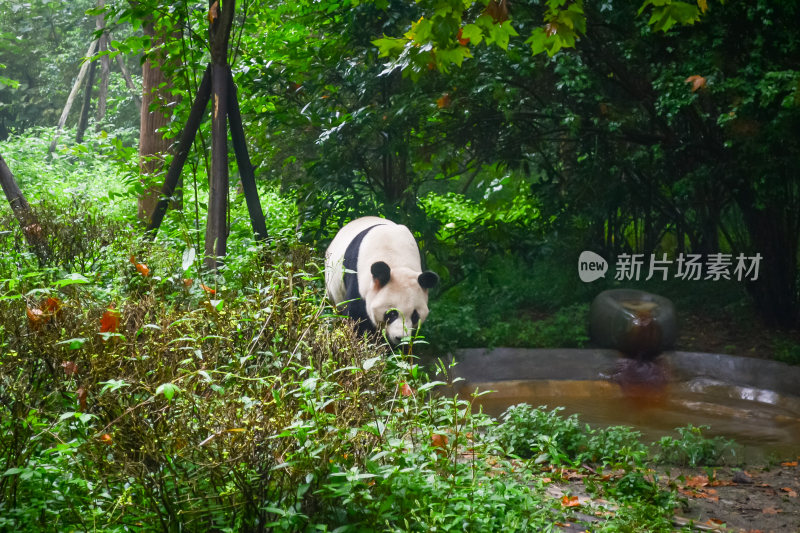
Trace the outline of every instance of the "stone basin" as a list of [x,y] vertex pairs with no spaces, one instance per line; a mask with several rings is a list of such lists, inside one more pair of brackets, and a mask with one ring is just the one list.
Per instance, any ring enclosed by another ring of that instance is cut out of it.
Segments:
[[451,389],[465,399],[475,390],[492,392],[479,398],[475,404],[492,416],[499,416],[511,405],[522,403],[552,407],[563,406],[565,415],[577,413],[581,421],[596,427],[629,425],[642,432],[645,441],[653,441],[665,435],[676,435],[674,428],[690,424],[711,426],[708,435],[730,437],[743,446],[744,459],[758,461],[773,458],[797,458],[800,453],[800,368],[773,361],[720,354],[672,351],[663,353],[651,361],[635,361],[614,350],[596,349],[469,349],[456,352],[457,364],[449,369],[450,378],[463,378]]

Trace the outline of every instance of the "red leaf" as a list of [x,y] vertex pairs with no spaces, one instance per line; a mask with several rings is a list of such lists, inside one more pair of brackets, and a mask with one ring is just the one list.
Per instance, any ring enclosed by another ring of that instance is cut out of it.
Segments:
[[400,387],[400,392],[402,396],[409,397],[413,395],[414,393],[413,389],[406,383],[402,383]]
[[447,446],[448,440],[445,435],[437,434],[432,434],[431,439],[432,445],[435,447],[443,448]]
[[457,39],[459,43],[463,46],[469,45],[470,39],[466,38],[466,39],[462,37],[462,28],[459,28],[457,35]]
[[99,438],[100,441],[106,444],[110,444],[114,443],[112,437],[108,434],[106,433],[102,435]]
[[216,290],[207,286],[206,285],[201,283],[201,288],[206,292],[209,294],[213,295],[216,294]]
[[62,302],[58,298],[52,297],[48,297],[45,301],[42,307],[46,312],[53,313],[58,313],[62,306]]
[[439,108],[445,108],[450,106],[451,102],[451,98],[449,94],[450,93],[446,93],[436,100],[437,106]]
[[495,23],[502,23],[508,20],[508,6],[506,0],[491,0],[485,9],[484,13],[492,17]]
[[701,89],[705,89],[707,82],[706,78],[698,75],[693,75],[686,78],[685,82],[693,84],[691,88],[692,92],[696,92]]
[[77,363],[70,361],[65,361],[61,363],[61,367],[64,368],[65,373],[69,376],[77,374],[78,370]]
[[80,410],[85,412],[87,405],[87,392],[85,388],[81,387],[76,391],[76,394],[79,402]]
[[44,322],[45,322],[43,313],[40,309],[27,307],[26,312],[28,319],[30,328],[35,331],[39,329]]
[[100,332],[117,332],[119,325],[119,320],[120,316],[119,311],[116,310],[113,305],[106,310],[106,311],[102,316],[100,322]]
[[144,277],[145,277],[149,276],[150,272],[149,268],[144,264],[142,263],[136,263],[136,268],[139,273]]
[[564,495],[561,500],[562,507],[577,507],[581,505],[577,496],[572,496]]

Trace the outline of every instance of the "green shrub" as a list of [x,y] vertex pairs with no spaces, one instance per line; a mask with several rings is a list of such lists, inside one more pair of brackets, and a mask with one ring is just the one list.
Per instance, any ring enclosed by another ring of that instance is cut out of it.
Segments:
[[498,439],[508,453],[512,453],[522,457],[535,457],[537,462],[549,461],[556,464],[575,461],[586,442],[586,435],[589,430],[588,426],[580,426],[576,414],[565,418],[559,415],[562,407],[547,411],[545,406],[534,408],[526,403],[509,407],[502,417],[503,422],[495,429]]
[[589,436],[583,458],[591,462],[616,467],[630,468],[636,466],[642,466],[647,456],[648,447],[641,442],[641,433],[625,426],[615,426],[597,430],[593,430]]
[[687,465],[692,467],[701,466],[712,466],[722,464],[729,454],[735,454],[735,443],[731,440],[720,437],[709,438],[702,434],[710,428],[706,426],[696,427],[690,424],[684,427],[676,428],[680,438],[668,436],[663,437],[656,443],[657,451],[655,455],[655,460],[660,463],[682,465]]

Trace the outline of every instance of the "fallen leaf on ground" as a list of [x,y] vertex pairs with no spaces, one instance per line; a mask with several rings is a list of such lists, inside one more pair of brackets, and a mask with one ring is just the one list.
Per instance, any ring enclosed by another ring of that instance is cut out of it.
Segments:
[[572,496],[564,495],[561,500],[562,507],[575,507],[580,506],[579,500],[577,496]]
[[765,514],[777,514],[783,511],[774,507],[769,507],[767,508],[762,509],[762,513]]

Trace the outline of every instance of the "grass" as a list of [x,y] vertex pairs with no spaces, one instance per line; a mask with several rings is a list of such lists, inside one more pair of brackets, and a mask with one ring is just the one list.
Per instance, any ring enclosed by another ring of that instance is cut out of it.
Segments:
[[[148,531],[152,530],[279,531],[443,531],[553,530],[554,524],[580,520],[579,510],[545,494],[559,468],[596,465],[582,472],[596,495],[618,504],[616,513],[585,507],[580,512],[599,515],[607,531],[667,531],[676,495],[649,480],[645,464],[654,454],[629,427],[596,432],[557,412],[517,405],[500,422],[472,410],[473,398],[444,398],[433,393],[438,384],[412,358],[360,338],[324,302],[319,256],[296,240],[292,202],[272,191],[262,191],[276,239],[269,245],[257,245],[248,236],[243,210],[233,209],[230,253],[218,274],[203,272],[197,252],[201,233],[189,214],[174,213],[155,242],[144,241],[131,215],[133,200],[125,186],[125,149],[98,141],[84,150],[67,146],[54,160],[25,149],[22,137],[0,147],[34,204],[54,252],[43,265],[30,253],[9,210],[0,211],[0,408],[0,529],[32,530]],[[518,336],[556,342],[561,331],[582,343],[575,325],[587,309],[568,305],[548,324],[521,331]],[[663,449],[690,454],[704,442],[690,429],[691,442],[675,440]],[[441,321],[425,332],[464,331],[462,322]],[[505,292],[519,304],[535,290]],[[502,341],[502,332],[490,329],[482,339]],[[622,476],[602,477],[602,468],[622,469]],[[455,303],[445,298],[438,310]],[[477,307],[481,298],[467,295]],[[88,182],[77,188],[71,179]]]

